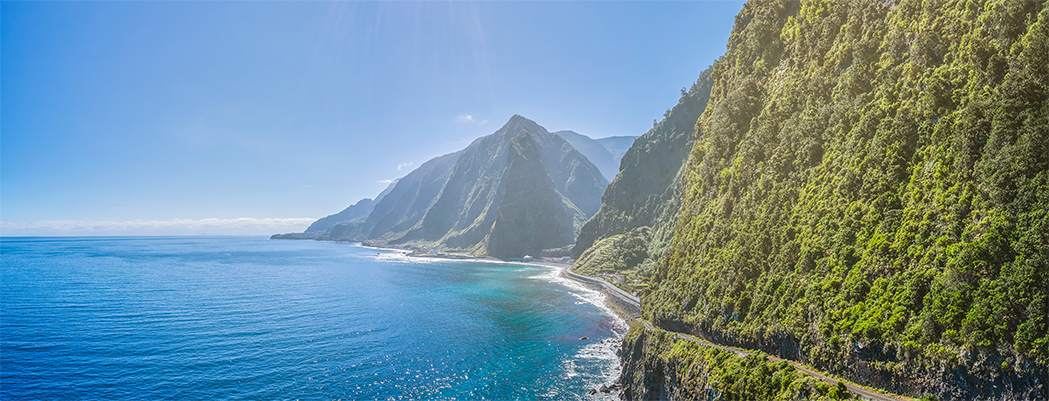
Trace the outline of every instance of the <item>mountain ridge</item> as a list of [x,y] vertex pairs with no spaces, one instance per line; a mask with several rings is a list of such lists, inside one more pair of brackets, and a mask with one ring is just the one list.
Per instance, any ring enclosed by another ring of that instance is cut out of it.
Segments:
[[[552,133],[565,140],[585,156],[599,169],[606,180],[612,181],[615,177],[619,170],[620,161],[623,155],[637,137],[633,136],[624,136],[593,139],[588,136],[569,130],[563,130]],[[624,142],[627,146],[621,149]]]
[[[726,55],[714,64],[712,97],[696,128],[703,135],[693,145],[684,176],[684,199],[672,243],[654,275],[651,290],[643,299],[643,316],[654,324],[793,359],[846,378],[908,396],[947,399],[1046,399],[1049,353],[1049,155],[1049,66],[1049,9],[1044,3],[1003,1],[982,3],[901,0],[897,2],[748,2],[737,17]],[[627,383],[632,393],[654,398],[669,396],[663,391],[714,391],[694,388],[664,370],[673,353],[661,342],[644,358],[625,361],[624,374],[654,379]]]
[[[527,254],[538,255],[543,249],[564,247],[573,243],[578,229],[600,206],[601,194],[608,183],[598,168],[568,142],[529,119],[514,114],[499,130],[476,139],[463,150],[431,159],[390,186],[372,206],[371,214],[332,224],[325,232],[276,235],[272,238],[308,238],[337,241],[362,241],[369,245],[440,249],[504,258],[521,257]],[[348,217],[349,212],[330,216],[315,224],[319,227],[332,222],[333,216]]]
[[[474,140],[463,152],[456,162],[439,194],[420,222],[399,238],[372,242],[378,244],[428,246],[471,252],[478,254],[488,254],[486,246],[477,246],[487,242],[486,238],[495,225],[505,188],[506,171],[510,164],[512,151],[521,148],[525,142],[534,144],[535,152],[526,154],[539,159],[530,164],[539,176],[547,175],[554,185],[544,189],[550,194],[536,199],[563,197],[578,213],[572,213],[573,227],[597,211],[600,200],[600,193],[607,184],[599,170],[567,142],[534,122],[515,114],[506,124],[494,133]],[[555,241],[564,246],[574,242],[574,230],[570,236]],[[512,257],[524,255],[492,255]],[[523,175],[513,175],[517,177],[532,179]],[[545,182],[540,177],[534,182]],[[531,249],[537,254],[542,249]],[[527,156],[517,152],[520,158]]]
[[688,154],[697,135],[695,125],[706,106],[713,83],[708,68],[657,124],[634,141],[623,157],[620,171],[603,193],[601,209],[582,228],[571,253],[575,260],[572,269],[581,273],[594,275],[600,272],[615,272],[637,269],[634,276],[647,281],[672,236],[682,199],[681,183]]

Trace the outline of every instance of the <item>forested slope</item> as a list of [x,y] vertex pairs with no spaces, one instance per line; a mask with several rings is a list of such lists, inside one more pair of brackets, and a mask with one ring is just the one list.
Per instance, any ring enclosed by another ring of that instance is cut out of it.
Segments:
[[531,120],[515,114],[503,127],[492,134],[477,139],[460,152],[447,173],[436,185],[435,197],[428,203],[421,216],[405,231],[394,230],[379,237],[373,229],[369,245],[436,248],[504,258],[538,255],[543,249],[564,247],[572,243],[581,225],[599,209],[601,193],[608,184],[596,166],[567,142]]
[[695,125],[706,105],[713,82],[708,71],[704,71],[693,85],[683,93],[677,104],[665,114],[663,119],[635,141],[625,154],[620,164],[621,169],[604,192],[600,210],[583,226],[571,254],[576,260],[572,270],[585,274],[595,275],[599,271],[634,270],[634,277],[646,278],[651,275],[655,261],[661,257],[672,235],[681,205],[682,193],[680,185],[685,164],[696,135]]
[[726,55],[712,67],[714,85],[684,177],[685,198],[671,248],[655,273],[652,293],[644,299],[643,315],[661,327],[704,333],[723,342],[764,349],[864,383],[914,396],[932,393],[942,399],[1045,399],[1048,354],[1049,276],[1049,13],[1043,1],[752,1],[738,14]]

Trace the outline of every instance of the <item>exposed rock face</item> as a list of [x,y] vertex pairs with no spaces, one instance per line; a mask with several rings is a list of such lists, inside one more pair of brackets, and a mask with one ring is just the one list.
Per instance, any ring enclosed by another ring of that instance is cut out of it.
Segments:
[[[462,152],[439,194],[420,222],[402,236],[394,238],[380,238],[384,243],[396,245],[413,244],[469,251],[474,253],[502,257],[516,257],[528,253],[538,254],[543,248],[554,248],[571,244],[578,226],[596,211],[600,204],[600,195],[607,183],[596,166],[560,137],[550,133],[533,121],[515,115],[499,131],[476,140]],[[519,244],[511,248],[507,241],[515,237]],[[541,239],[524,241],[531,235]],[[571,234],[565,235],[566,227],[571,227]],[[547,221],[556,216],[560,222]],[[553,232],[536,231],[556,228]],[[509,206],[508,210],[501,210],[503,205]]]
[[[495,133],[477,139],[464,150],[430,160],[394,184],[373,204],[371,213],[364,217],[345,219],[358,210],[355,206],[315,223],[316,229],[302,235],[322,240],[365,241],[370,245],[430,247],[504,258],[540,255],[544,249],[563,248],[572,244],[579,228],[600,207],[601,195],[608,183],[595,165],[561,137],[551,133],[531,120],[515,115]],[[323,232],[319,228],[338,220]],[[300,238],[290,234],[279,238]]]

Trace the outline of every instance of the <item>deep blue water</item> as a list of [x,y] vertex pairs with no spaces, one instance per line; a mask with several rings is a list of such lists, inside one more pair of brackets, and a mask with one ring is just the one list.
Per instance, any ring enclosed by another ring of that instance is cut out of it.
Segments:
[[621,323],[600,306],[600,295],[555,277],[550,269],[532,266],[478,262],[419,261],[395,252],[327,242],[270,240],[252,237],[4,238],[0,241],[0,399],[183,399],[573,399],[614,378],[619,372],[611,346]]

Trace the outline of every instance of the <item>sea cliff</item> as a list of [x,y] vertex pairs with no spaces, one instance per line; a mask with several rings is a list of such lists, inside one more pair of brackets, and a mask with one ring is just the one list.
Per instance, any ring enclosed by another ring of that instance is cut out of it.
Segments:
[[[740,12],[725,55],[712,67],[713,90],[696,127],[696,137],[683,176],[683,200],[671,245],[655,267],[650,291],[643,299],[643,317],[660,329],[703,334],[717,342],[758,350],[806,364],[856,382],[913,397],[997,400],[1046,398],[1049,347],[1049,62],[1049,11],[1045,3],[1008,1],[812,1],[751,1]],[[649,382],[626,376],[626,394],[691,397],[718,387],[676,372],[691,365],[680,361],[692,354],[633,328],[625,349],[642,349],[625,359],[625,371],[655,375]],[[699,372],[717,368],[717,355],[694,356]],[[665,391],[651,393],[647,383],[666,383]]]

